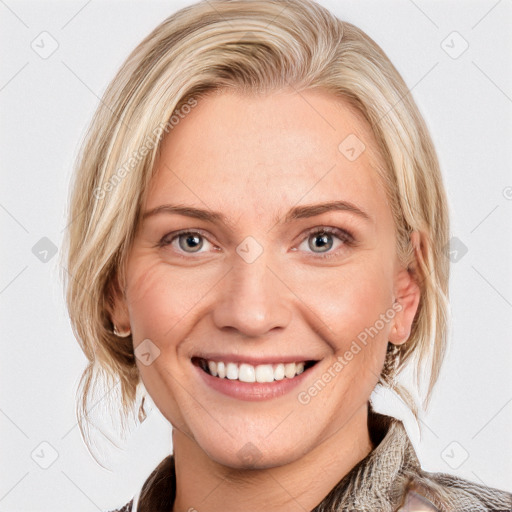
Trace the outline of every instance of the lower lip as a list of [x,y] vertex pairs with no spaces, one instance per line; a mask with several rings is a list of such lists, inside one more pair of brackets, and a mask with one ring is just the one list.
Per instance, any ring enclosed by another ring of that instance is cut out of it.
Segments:
[[289,392],[294,388],[301,384],[308,375],[313,367],[309,368],[300,374],[291,379],[287,378],[269,383],[260,383],[256,382],[252,383],[242,382],[238,380],[232,380],[225,378],[215,377],[207,373],[199,367],[194,365],[194,368],[199,372],[200,376],[208,386],[223,394],[237,399],[249,401],[262,401],[267,400],[281,396]]

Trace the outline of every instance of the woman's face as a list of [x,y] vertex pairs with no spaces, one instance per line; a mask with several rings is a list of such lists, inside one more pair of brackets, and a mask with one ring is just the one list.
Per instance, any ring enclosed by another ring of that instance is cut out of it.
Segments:
[[[375,143],[366,124],[345,105],[327,93],[309,91],[256,96],[222,92],[205,97],[164,139],[155,174],[143,211],[146,215],[138,231],[127,262],[125,296],[117,299],[113,320],[119,327],[131,327],[139,371],[144,385],[162,414],[213,460],[231,467],[267,467],[289,463],[305,455],[333,436],[344,434],[355,417],[360,419],[383,366],[388,339],[398,343],[406,341],[419,299],[419,289],[396,258],[394,224],[384,189],[371,162],[369,150]],[[228,377],[211,376],[210,369]]]

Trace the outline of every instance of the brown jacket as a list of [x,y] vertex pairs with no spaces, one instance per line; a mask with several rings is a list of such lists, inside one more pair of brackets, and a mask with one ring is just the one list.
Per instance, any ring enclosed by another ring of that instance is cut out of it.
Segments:
[[[430,473],[422,470],[414,450],[401,421],[375,412],[369,407],[368,425],[375,448],[344,477],[312,512],[463,512],[512,511],[512,494],[507,492],[488,487],[444,473]],[[176,481],[173,456],[169,454],[147,478],[141,490],[136,511],[133,499],[122,508],[111,512],[171,512],[176,490]]]

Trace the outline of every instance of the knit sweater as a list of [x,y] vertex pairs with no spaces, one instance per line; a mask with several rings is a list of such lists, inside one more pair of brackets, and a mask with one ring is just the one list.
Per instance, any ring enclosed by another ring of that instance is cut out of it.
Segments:
[[[512,493],[492,488],[444,473],[432,473],[423,471],[402,422],[394,418],[376,413],[369,407],[368,423],[371,439],[375,448],[348,473],[339,482],[312,512],[458,512],[512,511]],[[122,507],[112,512],[171,512],[176,492],[176,477],[173,455],[168,455],[157,467],[146,480],[139,494]],[[150,501],[154,506],[149,507]]]

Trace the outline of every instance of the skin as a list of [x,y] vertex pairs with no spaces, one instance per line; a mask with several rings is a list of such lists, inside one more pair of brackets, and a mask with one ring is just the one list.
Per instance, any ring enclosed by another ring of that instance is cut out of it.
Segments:
[[[382,369],[388,340],[399,345],[407,340],[421,293],[411,273],[401,266],[396,255],[394,223],[382,184],[374,169],[370,149],[377,147],[367,124],[347,105],[325,91],[283,92],[257,96],[226,92],[206,96],[165,138],[143,212],[170,203],[220,212],[227,217],[227,224],[163,212],[146,218],[138,230],[127,261],[124,293],[118,293],[111,316],[120,329],[131,329],[135,348],[147,338],[161,351],[149,366],[136,361],[145,387],[160,411],[172,425],[178,489],[173,511],[297,511],[312,510],[337,482],[372,449],[367,424],[367,402]],[[204,384],[190,358],[205,349],[211,353],[263,356],[301,354],[319,360],[299,388],[279,397],[259,402],[241,400],[223,395]],[[296,397],[331,369],[363,330],[375,324],[380,315],[391,310],[396,299],[402,309],[364,346],[307,405]],[[369,220],[348,211],[332,211],[283,223],[290,208],[337,200],[350,202],[368,214]],[[357,159],[351,162],[337,147],[349,134],[355,134],[367,147]],[[235,250],[250,235],[264,250],[256,260],[248,264]],[[344,236],[328,235],[329,250],[321,247],[321,234],[307,233],[311,228],[333,227],[350,232],[356,243],[350,244]],[[187,245],[187,234],[162,247],[160,240],[183,228],[200,234],[201,248]],[[256,447],[258,457],[249,462],[239,455],[248,442]]]

